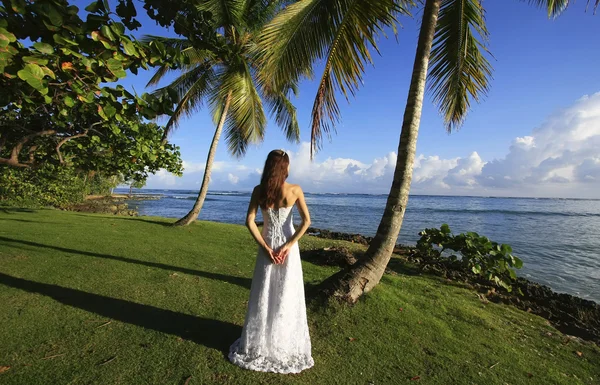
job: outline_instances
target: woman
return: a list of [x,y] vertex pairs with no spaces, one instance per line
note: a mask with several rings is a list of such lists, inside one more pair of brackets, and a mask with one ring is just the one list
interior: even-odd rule
[[[311,353],[311,345],[307,322],[303,280],[298,241],[310,225],[310,218],[302,190],[298,185],[286,183],[289,170],[289,157],[283,150],[274,150],[268,154],[260,184],[254,188],[248,210],[246,224],[259,247],[245,322],[241,337],[230,348],[229,357],[230,361],[243,368],[257,371],[283,373],[298,373],[314,365]],[[292,209],[295,204],[302,219],[301,226],[295,232],[292,217]],[[264,223],[262,235],[255,222],[256,214],[259,206],[262,212]]]

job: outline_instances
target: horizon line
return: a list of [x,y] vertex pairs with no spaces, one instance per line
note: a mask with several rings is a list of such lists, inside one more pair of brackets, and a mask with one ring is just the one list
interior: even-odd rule
[[[587,198],[565,197],[546,197],[524,196],[505,196],[483,195],[455,195],[433,194],[413,193],[409,193],[409,196],[444,197],[482,198],[491,198],[496,199],[500,198],[511,199],[542,199],[571,200],[600,201],[600,198]],[[382,196],[390,195],[387,193],[371,193],[349,192],[340,193],[338,192],[315,192],[305,191],[305,193],[313,195],[359,195]],[[178,188],[172,189],[166,188],[150,188],[144,187],[140,189],[132,189],[135,191],[147,190],[168,191],[196,191],[193,189],[184,189]],[[208,195],[212,192],[233,193],[251,193],[251,190],[209,190]],[[117,189],[130,189],[127,187],[117,187]]]

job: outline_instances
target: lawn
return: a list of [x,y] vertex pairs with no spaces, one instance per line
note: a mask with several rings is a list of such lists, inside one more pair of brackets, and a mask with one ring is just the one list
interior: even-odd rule
[[[334,304],[309,306],[308,316],[316,367],[294,376],[245,371],[229,363],[225,356],[229,345],[241,334],[257,246],[243,226],[200,221],[187,228],[168,227],[168,219],[112,217],[59,211],[0,208],[0,384],[378,384],[600,384],[600,348],[563,335],[541,318],[505,305],[482,302],[473,291],[431,276],[415,274],[412,270],[386,275],[379,286],[353,307]],[[303,262],[306,284],[317,284],[337,269]],[[342,244],[353,249],[361,246],[307,237],[300,242],[303,250]]]

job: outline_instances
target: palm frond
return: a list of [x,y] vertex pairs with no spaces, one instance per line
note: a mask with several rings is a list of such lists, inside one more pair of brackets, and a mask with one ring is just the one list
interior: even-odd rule
[[163,64],[157,69],[151,78],[146,85],[146,87],[156,86],[168,72],[173,71],[173,70],[171,66],[167,64]]
[[339,119],[339,108],[335,97],[338,90],[347,98],[355,93],[361,83],[366,64],[372,62],[369,48],[377,49],[376,37],[383,34],[385,26],[395,28],[398,14],[406,14],[413,1],[385,0],[370,1],[358,0],[306,0],[292,4],[279,13],[264,29],[259,39],[263,64],[265,81],[272,83],[271,88],[276,90],[303,76],[312,76],[312,63],[320,59],[325,59],[325,69],[320,81],[312,112],[311,139],[311,151],[320,148],[323,133],[330,135],[332,128]]
[[214,65],[219,63],[212,51],[203,49],[198,49],[190,45],[189,41],[184,39],[165,38],[153,36],[145,36],[148,40],[146,41],[161,41],[165,46],[180,50],[187,59],[186,63],[178,63],[178,69],[174,70],[168,63],[159,67],[148,82],[146,87],[155,86],[163,79],[166,74],[172,71],[184,71],[184,74],[200,67],[206,67],[206,65]]
[[140,41],[146,44],[153,42],[161,42],[165,47],[180,51],[188,58],[190,63],[193,63],[206,60],[208,58],[214,58],[216,53],[220,52],[220,48],[207,42],[193,42],[187,39],[180,38],[166,37],[151,35],[144,35]]
[[[595,0],[594,7],[593,6],[594,10],[593,12],[595,16],[597,10],[600,5],[600,0]],[[590,0],[588,0],[586,4],[586,12],[588,8],[590,3]]]
[[433,94],[433,98],[444,118],[446,128],[449,132],[459,127],[463,122],[469,110],[471,98],[477,101],[489,91],[489,81],[492,76],[492,68],[485,55],[489,53],[486,47],[489,34],[485,24],[484,10],[479,0],[443,0],[441,5],[430,58],[430,69],[428,77],[429,89]]
[[[152,35],[145,35],[139,40],[143,43],[148,44],[156,41],[160,42],[166,46],[182,51],[191,48],[191,44],[188,39],[171,38]],[[165,75],[172,70],[171,66],[168,63],[159,67],[151,78],[145,87],[156,86]]]
[[167,37],[152,35],[145,35],[139,40],[143,43],[148,44],[157,41],[163,44],[168,47],[171,47],[175,49],[182,50],[194,47],[189,39],[179,38]]
[[220,116],[223,103],[227,96],[231,91],[231,100],[226,122],[226,139],[230,153],[239,158],[245,154],[249,144],[263,141],[267,121],[263,108],[262,101],[247,65],[242,65],[225,69],[218,75],[222,80],[219,88],[215,89],[210,97],[214,118]]
[[276,13],[291,1],[281,0],[246,0],[244,8],[243,19],[247,30],[253,32],[257,32],[264,27],[264,26],[268,21],[272,20]]
[[297,118],[297,112],[295,107],[289,99],[288,94],[283,92],[279,92],[273,95],[264,95],[263,98],[269,107],[270,113],[275,116],[276,123],[281,127],[285,134],[288,141],[295,143],[299,143],[300,139],[300,130]]
[[216,86],[218,87],[217,80],[213,66],[199,65],[196,68],[184,73],[176,79],[168,86],[156,90],[152,93],[158,95],[174,91],[178,96],[179,100],[176,108],[166,125],[164,135],[165,139],[170,134],[173,129],[177,128],[180,120],[184,116],[190,116],[201,108],[204,100]]
[[200,11],[210,12],[212,16],[211,18],[216,28],[238,27],[242,25],[246,0],[203,0],[198,2],[197,9]]
[[[533,5],[546,10],[549,18],[555,18],[561,14],[570,4],[574,0],[527,0],[529,4]],[[600,0],[597,0],[597,5]],[[590,1],[588,0],[588,5]]]

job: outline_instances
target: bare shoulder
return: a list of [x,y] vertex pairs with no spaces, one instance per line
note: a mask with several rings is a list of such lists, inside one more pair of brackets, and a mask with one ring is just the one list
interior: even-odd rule
[[302,186],[301,188],[299,184],[288,183],[287,189],[288,193],[288,196],[292,196],[294,201],[303,196],[304,194],[302,191]]
[[301,188],[300,185],[296,184],[287,183],[287,189],[290,193],[290,194],[295,196],[296,197],[300,196],[303,193]]

